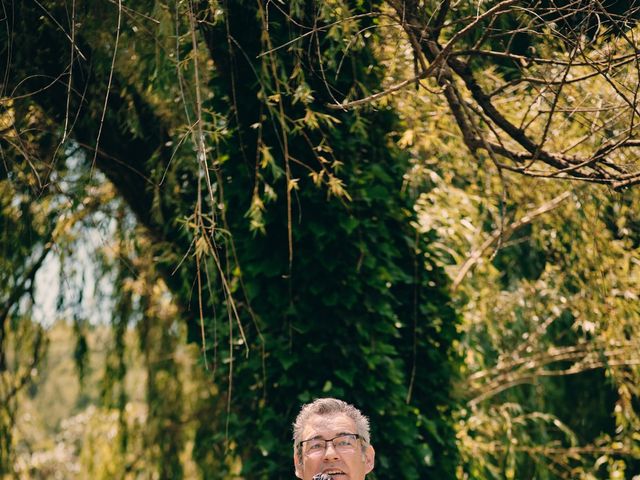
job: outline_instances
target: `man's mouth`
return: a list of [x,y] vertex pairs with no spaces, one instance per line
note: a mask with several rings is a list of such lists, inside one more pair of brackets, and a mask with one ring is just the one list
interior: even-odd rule
[[325,480],[329,479],[330,480],[337,477],[341,477],[346,475],[345,473],[340,470],[330,469],[328,469],[318,474],[313,477],[313,480]]
[[327,469],[322,472],[324,475],[328,475],[332,477],[338,477],[346,475],[342,470],[336,469]]

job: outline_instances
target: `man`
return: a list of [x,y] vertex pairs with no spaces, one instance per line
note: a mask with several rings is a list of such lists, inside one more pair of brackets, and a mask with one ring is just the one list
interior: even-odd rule
[[363,480],[374,468],[375,451],[370,444],[369,425],[368,419],[355,407],[341,400],[330,398],[320,398],[311,403],[304,405],[297,417],[293,427],[294,447],[294,464],[296,476],[303,480],[311,480],[316,476],[324,475],[337,480]]

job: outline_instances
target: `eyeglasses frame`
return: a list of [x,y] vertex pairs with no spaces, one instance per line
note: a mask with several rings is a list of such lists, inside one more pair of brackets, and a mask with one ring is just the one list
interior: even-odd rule
[[320,437],[314,437],[304,440],[300,441],[298,444],[298,448],[299,454],[303,454],[303,444],[315,440],[323,440],[325,443],[324,451],[326,451],[328,444],[330,441],[336,451],[337,451],[336,445],[334,444],[334,440],[339,437],[348,436],[355,437],[356,441],[359,440],[363,440],[362,436],[356,433],[352,433],[344,432],[330,439],[325,439]]

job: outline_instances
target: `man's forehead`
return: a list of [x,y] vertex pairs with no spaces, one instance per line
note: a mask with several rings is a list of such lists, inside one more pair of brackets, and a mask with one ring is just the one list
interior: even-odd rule
[[336,414],[321,415],[315,414],[308,419],[303,430],[303,438],[309,438],[317,435],[324,436],[328,435],[333,436],[340,433],[356,433],[356,428],[354,420],[342,413]]

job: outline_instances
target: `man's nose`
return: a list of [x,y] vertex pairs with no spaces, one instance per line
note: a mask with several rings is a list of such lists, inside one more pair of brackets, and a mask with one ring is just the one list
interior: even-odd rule
[[326,443],[326,446],[324,456],[326,458],[337,458],[338,456],[337,449],[336,451],[334,444],[330,441]]

